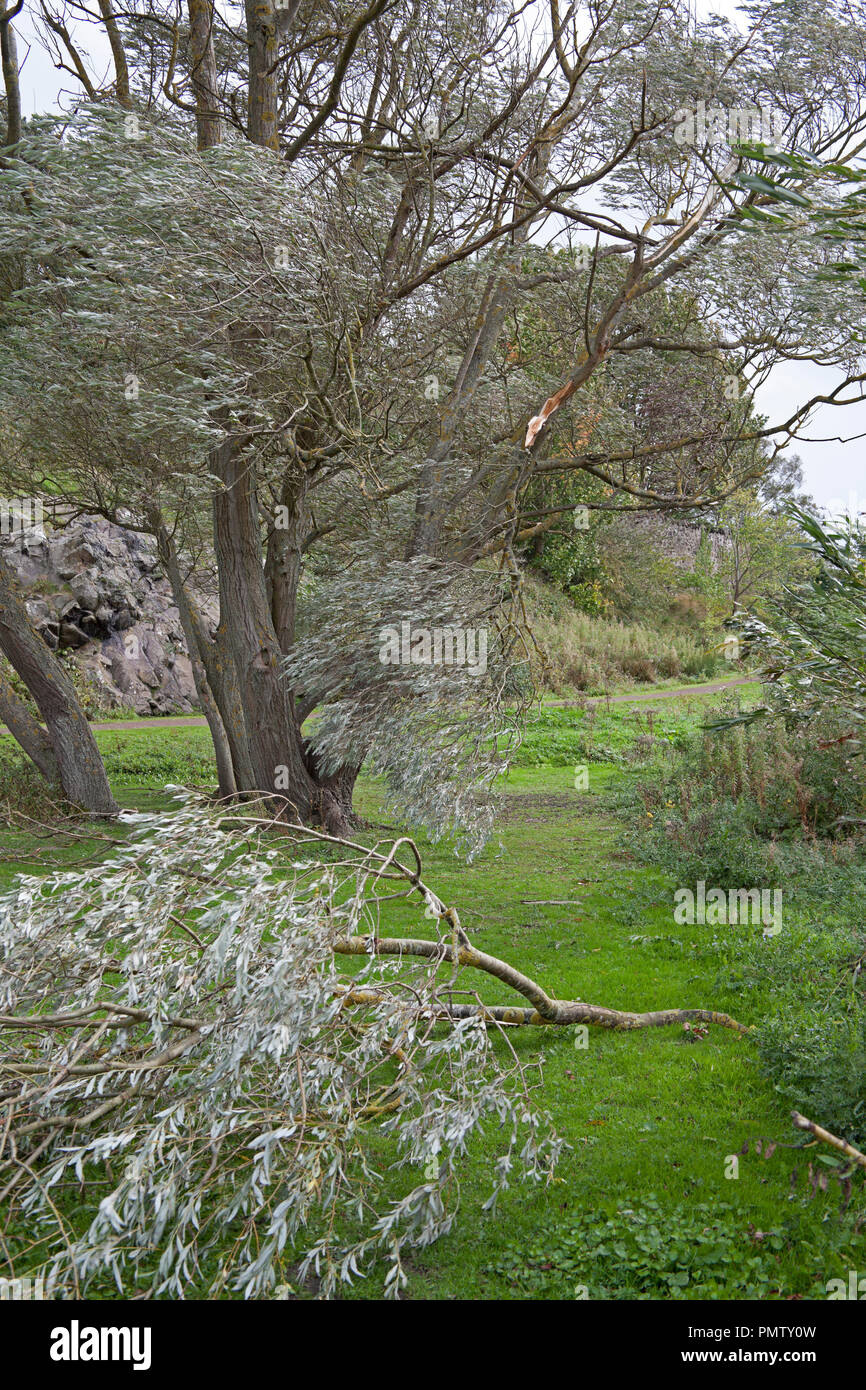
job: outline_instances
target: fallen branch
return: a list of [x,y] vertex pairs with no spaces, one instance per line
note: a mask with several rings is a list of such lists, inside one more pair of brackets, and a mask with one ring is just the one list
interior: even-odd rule
[[[702,1009],[681,1009],[635,1013],[577,1002],[552,999],[537,983],[508,964],[473,947],[454,907],[446,907],[438,896],[421,878],[422,857],[415,841],[404,835],[393,843],[388,853],[299,824],[280,827],[303,840],[329,844],[361,855],[362,860],[375,867],[376,880],[401,878],[408,883],[407,897],[416,892],[425,903],[427,915],[436,919],[451,936],[451,941],[373,936],[336,937],[333,946],[334,954],[419,957],[475,968],[494,976],[526,998],[533,1008],[477,1004],[449,1005],[442,1015],[456,1019],[478,1017],[495,1024],[528,1025],[559,1025],[582,1024],[623,1031],[696,1022],[715,1024],[745,1035],[752,1030],[724,1013]],[[397,855],[405,844],[414,862],[406,866]],[[255,817],[246,820],[270,830],[274,822]]]
[[797,1128],[811,1133],[819,1140],[833,1147],[851,1159],[866,1170],[866,1156],[851,1145],[797,1112],[793,1111],[791,1119]]
[[[207,1294],[222,1298],[228,1286],[258,1297],[275,1281],[284,1249],[336,1288],[341,1268],[362,1269],[421,1238],[425,1245],[452,1225],[467,1144],[453,1142],[495,1120],[499,1151],[492,1166],[493,1200],[511,1172],[537,1182],[551,1178],[563,1143],[535,1099],[543,1081],[541,1048],[522,1057],[509,1032],[511,1025],[583,1025],[622,1030],[700,1022],[749,1031],[727,1015],[697,1008],[634,1013],[554,997],[521,970],[472,944],[457,915],[423,880],[420,852],[408,837],[367,847],[298,826],[287,865],[276,858],[289,827],[220,814],[191,800],[167,830],[163,822],[144,822],[133,841],[104,865],[23,880],[0,898],[0,1203],[12,1240],[0,1233],[0,1255],[39,1230],[39,1257],[60,1287],[83,1287],[107,1270],[140,1290],[141,1270],[129,1251],[161,1250],[147,1270],[149,1296],[182,1296],[194,1267],[214,1269]],[[401,1202],[378,1210],[369,1193],[385,1190],[374,1166],[380,1154],[412,1175]],[[89,1208],[80,1236],[66,1230],[51,1193],[75,1182]],[[384,935],[396,904],[425,923],[419,938]],[[486,1004],[476,984],[489,976],[513,994],[513,1004]],[[341,969],[340,956],[354,956],[360,969]]]
[[470,945],[413,938],[358,937],[337,937],[332,948],[337,955],[415,956],[477,969],[502,981],[531,1002],[532,1008],[470,1004],[449,1006],[446,1013],[453,1018],[483,1017],[491,1022],[520,1025],[562,1025],[583,1024],[622,1031],[695,1022],[714,1023],[746,1035],[751,1029],[723,1013],[701,1009],[678,1009],[636,1013],[588,1004],[581,1001],[565,1001],[553,999],[535,982],[507,963]]

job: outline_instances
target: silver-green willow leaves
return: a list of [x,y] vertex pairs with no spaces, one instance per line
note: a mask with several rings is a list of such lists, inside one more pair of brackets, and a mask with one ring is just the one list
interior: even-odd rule
[[[314,1274],[323,1297],[375,1267],[384,1273],[386,1295],[400,1293],[404,1251],[436,1240],[455,1221],[457,1177],[473,1138],[483,1126],[496,1131],[499,1157],[488,1175],[493,1195],[514,1173],[537,1180],[548,1174],[560,1148],[535,1110],[522,1072],[498,1061],[498,1051],[477,1021],[437,1026],[435,967],[369,960],[355,976],[338,975],[330,947],[336,935],[375,932],[378,921],[376,863],[341,850],[323,858],[302,859],[303,847],[253,849],[202,807],[190,801],[168,818],[143,817],[131,843],[102,867],[23,880],[0,901],[0,1047],[5,1146],[0,1156],[0,1190],[14,1177],[13,1207],[41,1245],[55,1297],[79,1297],[111,1275],[120,1290],[163,1296],[267,1296],[277,1284]],[[69,1178],[85,1179],[93,1205],[86,1228],[64,1233],[58,1211]],[[345,1004],[352,987],[372,991],[363,1010]]]

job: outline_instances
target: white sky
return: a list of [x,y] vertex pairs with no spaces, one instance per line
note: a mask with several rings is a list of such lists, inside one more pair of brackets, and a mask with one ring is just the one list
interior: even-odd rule
[[[22,107],[25,115],[56,109],[60,92],[80,92],[80,84],[67,73],[56,69],[44,47],[34,40],[36,29],[33,16],[40,13],[38,4],[31,0],[25,0],[25,8],[14,22],[17,37]],[[68,27],[82,54],[87,53],[91,59],[88,70],[99,78],[111,71],[110,49],[102,26],[70,21]]]
[[[863,462],[866,443],[866,403],[843,408],[820,407],[804,432],[806,436],[793,447],[804,463],[804,487],[819,503],[833,511],[866,511],[866,469]],[[62,93],[76,90],[78,85],[70,75],[56,69],[42,46],[34,41],[34,14],[39,12],[34,0],[26,0],[25,9],[15,22],[18,38],[22,104],[26,115],[58,107]],[[834,372],[807,364],[792,363],[776,369],[756,397],[756,407],[772,421],[781,421],[790,416],[797,405],[816,393],[829,393],[839,381]],[[94,24],[70,24],[82,52],[90,56],[89,70],[99,79],[110,74],[110,51],[103,30]],[[736,0],[696,0],[699,14],[718,13],[734,20],[737,9]]]

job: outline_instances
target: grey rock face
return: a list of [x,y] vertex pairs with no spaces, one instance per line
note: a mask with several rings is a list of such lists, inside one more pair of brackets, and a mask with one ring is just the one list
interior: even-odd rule
[[[686,570],[693,570],[704,531],[699,524],[681,520],[658,513],[648,512],[643,514],[629,513],[616,516],[612,523],[613,529],[634,540],[635,534],[645,543],[650,545]],[[730,538],[722,532],[707,530],[711,563],[714,568],[719,564],[724,552],[730,549]]]
[[[197,709],[197,698],[181,625],[169,583],[160,569],[154,540],[91,515],[72,521],[62,529],[2,537],[3,554],[24,592],[31,620],[52,650],[69,650],[103,707],[129,706],[142,715],[186,713]],[[207,623],[215,627],[219,616],[215,597],[196,594]]]

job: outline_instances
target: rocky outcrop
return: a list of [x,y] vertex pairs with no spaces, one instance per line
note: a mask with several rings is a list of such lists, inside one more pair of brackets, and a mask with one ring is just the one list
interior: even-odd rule
[[[197,708],[195,688],[178,613],[169,584],[160,568],[152,538],[126,530],[99,517],[87,516],[70,521],[65,527],[2,537],[3,556],[14,571],[24,593],[32,622],[51,648],[68,651],[94,691],[95,698],[104,708],[128,707],[143,715],[189,712]],[[212,597],[197,595],[208,622],[217,623],[217,604]]]
[[675,563],[688,570],[693,570],[702,539],[706,539],[709,545],[711,563],[714,568],[718,565],[725,551],[730,549],[730,539],[723,531],[703,526],[699,523],[676,518],[660,512],[632,512],[617,514],[612,523],[613,528],[632,543],[637,539],[644,544],[649,545]]

